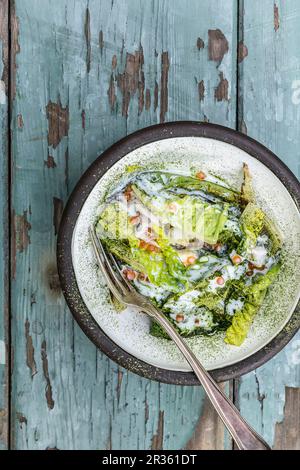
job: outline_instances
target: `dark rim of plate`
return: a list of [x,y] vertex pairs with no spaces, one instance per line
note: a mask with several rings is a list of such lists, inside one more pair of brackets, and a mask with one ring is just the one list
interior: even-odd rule
[[[186,372],[174,371],[156,367],[145,362],[131,355],[121,348],[107,336],[96,322],[87,308],[80,294],[73,269],[71,248],[73,231],[82,207],[94,186],[110,167],[130,152],[146,144],[160,140],[177,137],[201,137],[213,139],[233,145],[243,150],[264,164],[279,178],[290,194],[299,210],[300,204],[300,184],[297,179],[284,163],[268,149],[256,141],[236,131],[219,125],[189,121],[180,121],[151,126],[138,131],[122,139],[103,152],[86,171],[80,179],[72,193],[64,210],[59,230],[57,248],[57,261],[61,287],[69,307],[75,319],[81,328],[93,343],[110,358],[123,367],[144,377],[166,383],[182,385],[200,385],[193,372]],[[265,363],[281,350],[291,339],[300,327],[300,301],[288,322],[275,338],[261,349],[247,358],[234,364],[211,371],[212,378],[220,382],[225,381],[238,377],[255,369]]]

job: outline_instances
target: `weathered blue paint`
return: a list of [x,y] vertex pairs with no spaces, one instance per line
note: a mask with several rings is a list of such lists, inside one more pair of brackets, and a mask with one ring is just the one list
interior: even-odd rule
[[[16,57],[16,96],[13,108],[13,173],[12,202],[15,213],[16,245],[16,269],[12,287],[12,338],[14,350],[14,367],[12,381],[12,446],[19,449],[72,448],[115,449],[182,448],[188,441],[201,414],[203,395],[201,388],[184,388],[157,384],[138,377],[118,367],[96,350],[74,323],[66,307],[58,285],[55,264],[55,235],[63,203],[86,167],[109,145],[135,129],[164,120],[187,119],[205,119],[234,127],[236,100],[236,1],[173,1],[105,0],[50,1],[41,7],[39,0],[16,0],[16,14],[19,20],[19,52]],[[124,84],[124,73],[129,75],[130,91]],[[223,447],[223,430],[216,446]]]
[[[244,132],[260,141],[270,148],[299,176],[300,148],[299,126],[300,122],[300,76],[299,33],[300,7],[298,0],[280,1],[267,0],[263,2],[256,0],[242,2],[240,10],[243,27],[240,38],[244,44],[244,56],[247,49],[248,54],[240,64],[239,68],[240,78],[240,125]],[[299,333],[285,349],[266,365],[242,378],[239,387],[239,402],[242,413],[266,439],[277,447],[281,446],[279,435],[275,439],[276,423],[283,421],[285,416],[295,415],[290,424],[290,429],[286,431],[291,445],[298,445],[293,437],[300,434],[299,409],[296,401],[285,408],[285,387],[300,388],[300,338]]]
[[8,348],[8,280],[8,168],[9,164],[8,155],[8,77],[8,29],[7,0],[1,0],[0,3],[0,105],[0,150],[1,154],[0,163],[0,450],[7,448],[8,444],[8,383],[8,356],[7,352]]
[[[13,1],[11,10],[12,49],[11,53],[12,143],[12,277],[12,310],[11,314],[13,365],[11,405],[11,432],[12,446],[19,449],[72,448],[104,449],[193,448],[231,448],[231,442],[204,398],[201,388],[185,388],[158,384],[138,377],[120,368],[96,350],[74,323],[60,292],[55,263],[56,234],[63,205],[83,170],[109,145],[135,129],[161,121],[181,119],[204,119],[234,127],[238,104],[238,128],[268,145],[299,175],[300,61],[298,50],[300,9],[297,1],[239,1],[240,19],[235,1],[154,0],[146,2],[139,0],[53,0],[42,6],[39,0],[16,0],[16,17]],[[300,382],[299,335],[285,350],[267,364],[236,383],[235,392],[243,415],[276,447],[299,447],[299,424],[297,417]],[[8,270],[8,235],[7,231],[8,169],[7,96],[0,94],[1,133],[0,144],[3,157],[0,161],[0,244],[1,250],[0,291],[0,340],[7,342]],[[0,447],[7,447],[8,376],[0,358]],[[6,64],[7,31],[5,15],[8,0],[0,0],[0,76]],[[236,104],[237,60],[239,93]],[[237,38],[240,42],[237,56]]]

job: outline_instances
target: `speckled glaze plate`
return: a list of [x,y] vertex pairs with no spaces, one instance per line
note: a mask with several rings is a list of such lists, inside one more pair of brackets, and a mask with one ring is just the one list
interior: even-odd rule
[[190,346],[205,366],[218,381],[230,379],[252,370],[265,362],[278,352],[294,335],[300,324],[299,294],[300,278],[300,218],[299,214],[300,194],[299,182],[282,162],[267,149],[255,141],[235,131],[216,125],[191,122],[176,122],[143,129],[118,142],[100,156],[82,177],[71,196],[63,214],[58,241],[58,268],[63,291],[69,306],[75,318],[88,337],[110,357],[124,367],[149,378],[171,383],[194,385],[198,383],[190,368],[172,342],[167,340],[153,337],[149,334],[149,318],[132,308],[117,314],[110,303],[108,291],[95,263],[88,234],[88,227],[97,219],[100,204],[106,192],[113,189],[124,174],[126,166],[137,164],[146,169],[162,168],[182,172],[201,170],[222,176],[238,188],[242,182],[242,162],[248,163],[253,179],[257,202],[277,224],[284,236],[283,267],[256,318],[247,338],[241,347],[224,344],[224,333],[219,333],[211,337],[198,336],[188,339]]

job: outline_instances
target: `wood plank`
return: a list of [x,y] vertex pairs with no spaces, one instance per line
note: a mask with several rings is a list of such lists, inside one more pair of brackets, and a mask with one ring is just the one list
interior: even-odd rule
[[8,409],[9,397],[9,318],[8,300],[9,296],[8,283],[8,180],[8,137],[9,133],[8,118],[8,69],[9,65],[8,48],[8,0],[0,0],[0,54],[1,58],[0,63],[0,149],[1,153],[0,164],[0,450],[8,448],[8,429],[9,413]]
[[54,0],[41,7],[39,0],[16,0],[16,12],[19,22],[16,86],[17,90],[13,112],[13,199],[15,238],[15,273],[13,283],[13,343],[14,349],[12,435],[13,447],[19,449],[43,449],[48,448],[71,449],[147,449],[151,448],[177,449],[183,447],[190,438],[201,413],[204,395],[200,387],[186,388],[158,384],[138,377],[120,368],[96,350],[74,323],[66,307],[59,287],[55,263],[56,234],[63,205],[83,170],[106,148],[127,133],[150,124],[175,119],[205,119],[235,127],[236,47],[236,6],[234,1],[158,0],[146,2],[138,0],[69,1]]
[[[201,416],[195,428],[192,436],[184,448],[187,450],[217,450],[232,449],[232,441],[227,431],[217,413],[213,407],[207,396],[205,398]],[[220,384],[223,391],[228,393],[232,400],[231,386],[228,390],[228,384]]]
[[296,388],[286,387],[284,414],[284,418],[282,422],[276,424],[275,436],[274,443],[274,448],[278,450],[300,450],[300,435],[299,431],[300,413],[300,388]]
[[[286,163],[299,178],[300,140],[299,130],[300,114],[300,84],[299,80],[300,60],[298,47],[300,36],[299,26],[300,16],[300,5],[297,0],[281,1],[267,0],[263,2],[256,0],[241,2],[241,8],[243,27],[240,50],[241,60],[239,68],[240,80],[240,93],[243,98],[239,114],[240,128],[269,147]],[[239,387],[239,402],[242,413],[265,438],[276,447],[285,446],[282,435],[300,434],[300,421],[290,419],[291,402],[287,400],[289,387],[300,388],[300,359],[299,352],[300,338],[299,333],[292,342],[279,354],[267,364],[242,378]],[[299,440],[295,439],[286,445],[299,447]],[[285,423],[277,426],[276,441],[274,437],[276,423]]]

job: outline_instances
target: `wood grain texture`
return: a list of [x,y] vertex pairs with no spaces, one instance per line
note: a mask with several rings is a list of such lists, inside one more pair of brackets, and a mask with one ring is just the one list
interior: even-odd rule
[[9,166],[8,149],[8,68],[9,64],[8,59],[8,0],[0,0],[0,150],[1,154],[0,161],[0,450],[8,448],[8,422],[9,412],[8,408],[9,400],[9,369],[8,365],[9,351],[9,314],[8,301],[9,295],[8,284],[8,232],[8,170]]
[[296,388],[286,387],[285,394],[285,398],[284,417],[282,422],[276,424],[275,436],[274,443],[274,448],[278,450],[291,450],[300,449],[300,435],[299,431],[300,413],[300,388]]
[[[239,66],[240,91],[239,128],[269,147],[283,160],[298,177],[300,176],[300,136],[299,132],[300,116],[300,71],[299,40],[300,5],[297,0],[279,1],[267,0],[263,2],[246,0],[240,4],[241,19],[240,24],[244,24],[240,32],[240,40],[247,49],[247,55]],[[292,401],[294,396],[288,387],[300,388],[300,338],[299,333],[285,349],[266,365],[242,378],[239,385],[239,403],[242,414],[276,448],[284,447],[284,435],[289,436],[289,432],[299,437],[300,431],[300,419],[291,420],[291,409],[296,410],[296,403]],[[299,439],[293,438],[286,445],[299,449]],[[277,437],[274,442],[275,428]]]
[[[192,436],[185,446],[185,450],[222,450],[231,448],[232,443],[227,431],[217,413],[214,409],[211,403],[207,397],[205,397],[201,416],[195,428]],[[231,388],[226,384],[220,384],[222,390],[232,398]]]
[[[200,387],[186,388],[163,385],[143,379],[121,369],[96,350],[74,323],[60,291],[55,263],[55,244],[61,209],[77,180],[90,163],[106,148],[121,137],[139,128],[161,121],[184,119],[209,120],[235,128],[236,92],[237,13],[235,1],[157,0],[150,1],[132,0],[54,0],[50,2],[37,0],[16,0],[15,32],[19,32],[14,51],[16,94],[13,107],[13,172],[12,201],[16,231],[13,246],[14,278],[12,282],[12,338],[14,350],[14,367],[12,381],[12,447],[19,449],[146,449],[153,448],[176,449],[184,447],[192,435],[202,409],[204,395]],[[221,431],[216,447],[224,447]],[[202,417],[203,427],[210,418],[207,412]],[[215,95],[222,79],[222,90]]]

